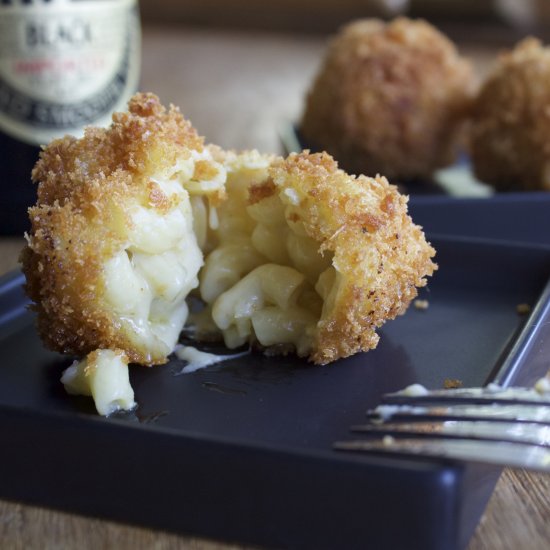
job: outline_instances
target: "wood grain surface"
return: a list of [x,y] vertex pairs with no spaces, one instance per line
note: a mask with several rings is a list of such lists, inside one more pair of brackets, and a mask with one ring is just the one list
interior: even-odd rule
[[[179,28],[151,28],[144,30],[142,90],[156,91],[163,101],[180,105],[184,113],[207,139],[225,147],[237,149],[255,147],[263,151],[281,151],[277,130],[279,123],[299,118],[303,96],[319,62],[325,43],[325,39],[290,35],[202,31]],[[205,540],[171,534],[53,511],[23,504],[0,501],[0,549],[119,549],[180,549],[213,550],[243,548]],[[506,549],[545,550],[550,547],[550,477],[505,469],[468,550],[489,550]],[[16,267],[18,253],[23,244],[23,238],[0,238],[0,274]],[[472,56],[481,75],[490,65],[496,53],[495,49],[465,43],[462,50]]]

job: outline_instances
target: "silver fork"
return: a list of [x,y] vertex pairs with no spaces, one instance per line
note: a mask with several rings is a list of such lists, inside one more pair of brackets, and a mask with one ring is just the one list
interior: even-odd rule
[[350,427],[353,433],[360,434],[362,438],[336,442],[333,447],[338,451],[370,452],[406,456],[424,456],[485,463],[550,472],[550,380],[546,378],[540,380],[534,388],[502,388],[493,384],[483,388],[464,388],[429,391],[417,384],[401,391],[383,396],[381,404],[373,410],[367,412],[368,423]]

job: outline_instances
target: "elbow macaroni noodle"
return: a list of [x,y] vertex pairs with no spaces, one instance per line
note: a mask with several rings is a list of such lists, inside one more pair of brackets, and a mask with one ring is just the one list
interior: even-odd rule
[[267,164],[253,163],[249,155],[235,170],[228,169],[227,189],[229,198],[219,209],[219,229],[213,232],[216,243],[207,258],[200,274],[200,294],[208,305],[212,320],[229,348],[235,348],[249,342],[268,347],[275,346],[293,349],[300,356],[307,356],[313,347],[317,323],[321,315],[324,300],[335,295],[337,279],[330,252],[323,255],[319,252],[319,243],[308,237],[299,222],[290,222],[292,207],[301,201],[297,193],[285,196],[283,201],[277,193],[250,204],[249,193],[251,185],[267,181]]
[[126,410],[131,409],[136,405],[134,401],[134,393],[129,381],[128,360],[124,353],[119,350],[96,350],[88,355],[84,360],[74,363],[64,371],[61,380],[69,394],[93,396],[98,414],[108,415],[121,409]]

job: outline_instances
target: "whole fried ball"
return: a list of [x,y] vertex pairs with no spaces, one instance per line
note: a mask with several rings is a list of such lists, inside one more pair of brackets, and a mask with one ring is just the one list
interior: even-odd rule
[[482,87],[474,106],[471,130],[471,154],[476,177],[502,190],[517,189],[533,190],[537,189],[550,190],[550,49],[533,38],[527,38],[518,44],[513,51],[501,56],[496,66]]
[[470,64],[459,55],[453,43],[431,25],[423,21],[399,18],[390,23],[374,20],[360,20],[345,27],[330,43],[324,62],[308,95],[300,130],[306,141],[318,149],[324,149],[331,153],[348,172],[374,175],[379,172],[389,178],[403,180],[429,177],[436,169],[452,163],[459,148],[464,120],[470,107],[473,91],[473,74]]

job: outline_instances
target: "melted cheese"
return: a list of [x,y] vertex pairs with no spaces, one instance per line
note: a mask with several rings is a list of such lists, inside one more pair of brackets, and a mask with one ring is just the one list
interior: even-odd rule
[[180,359],[186,361],[188,363],[178,374],[188,374],[211,365],[245,355],[249,353],[248,351],[230,355],[221,355],[213,354],[201,351],[191,346],[187,346],[177,345],[175,351],[175,355]]
[[415,397],[427,395],[429,393],[427,389],[422,385],[417,383],[408,386],[404,389],[398,392],[401,396],[402,395],[410,397]]

